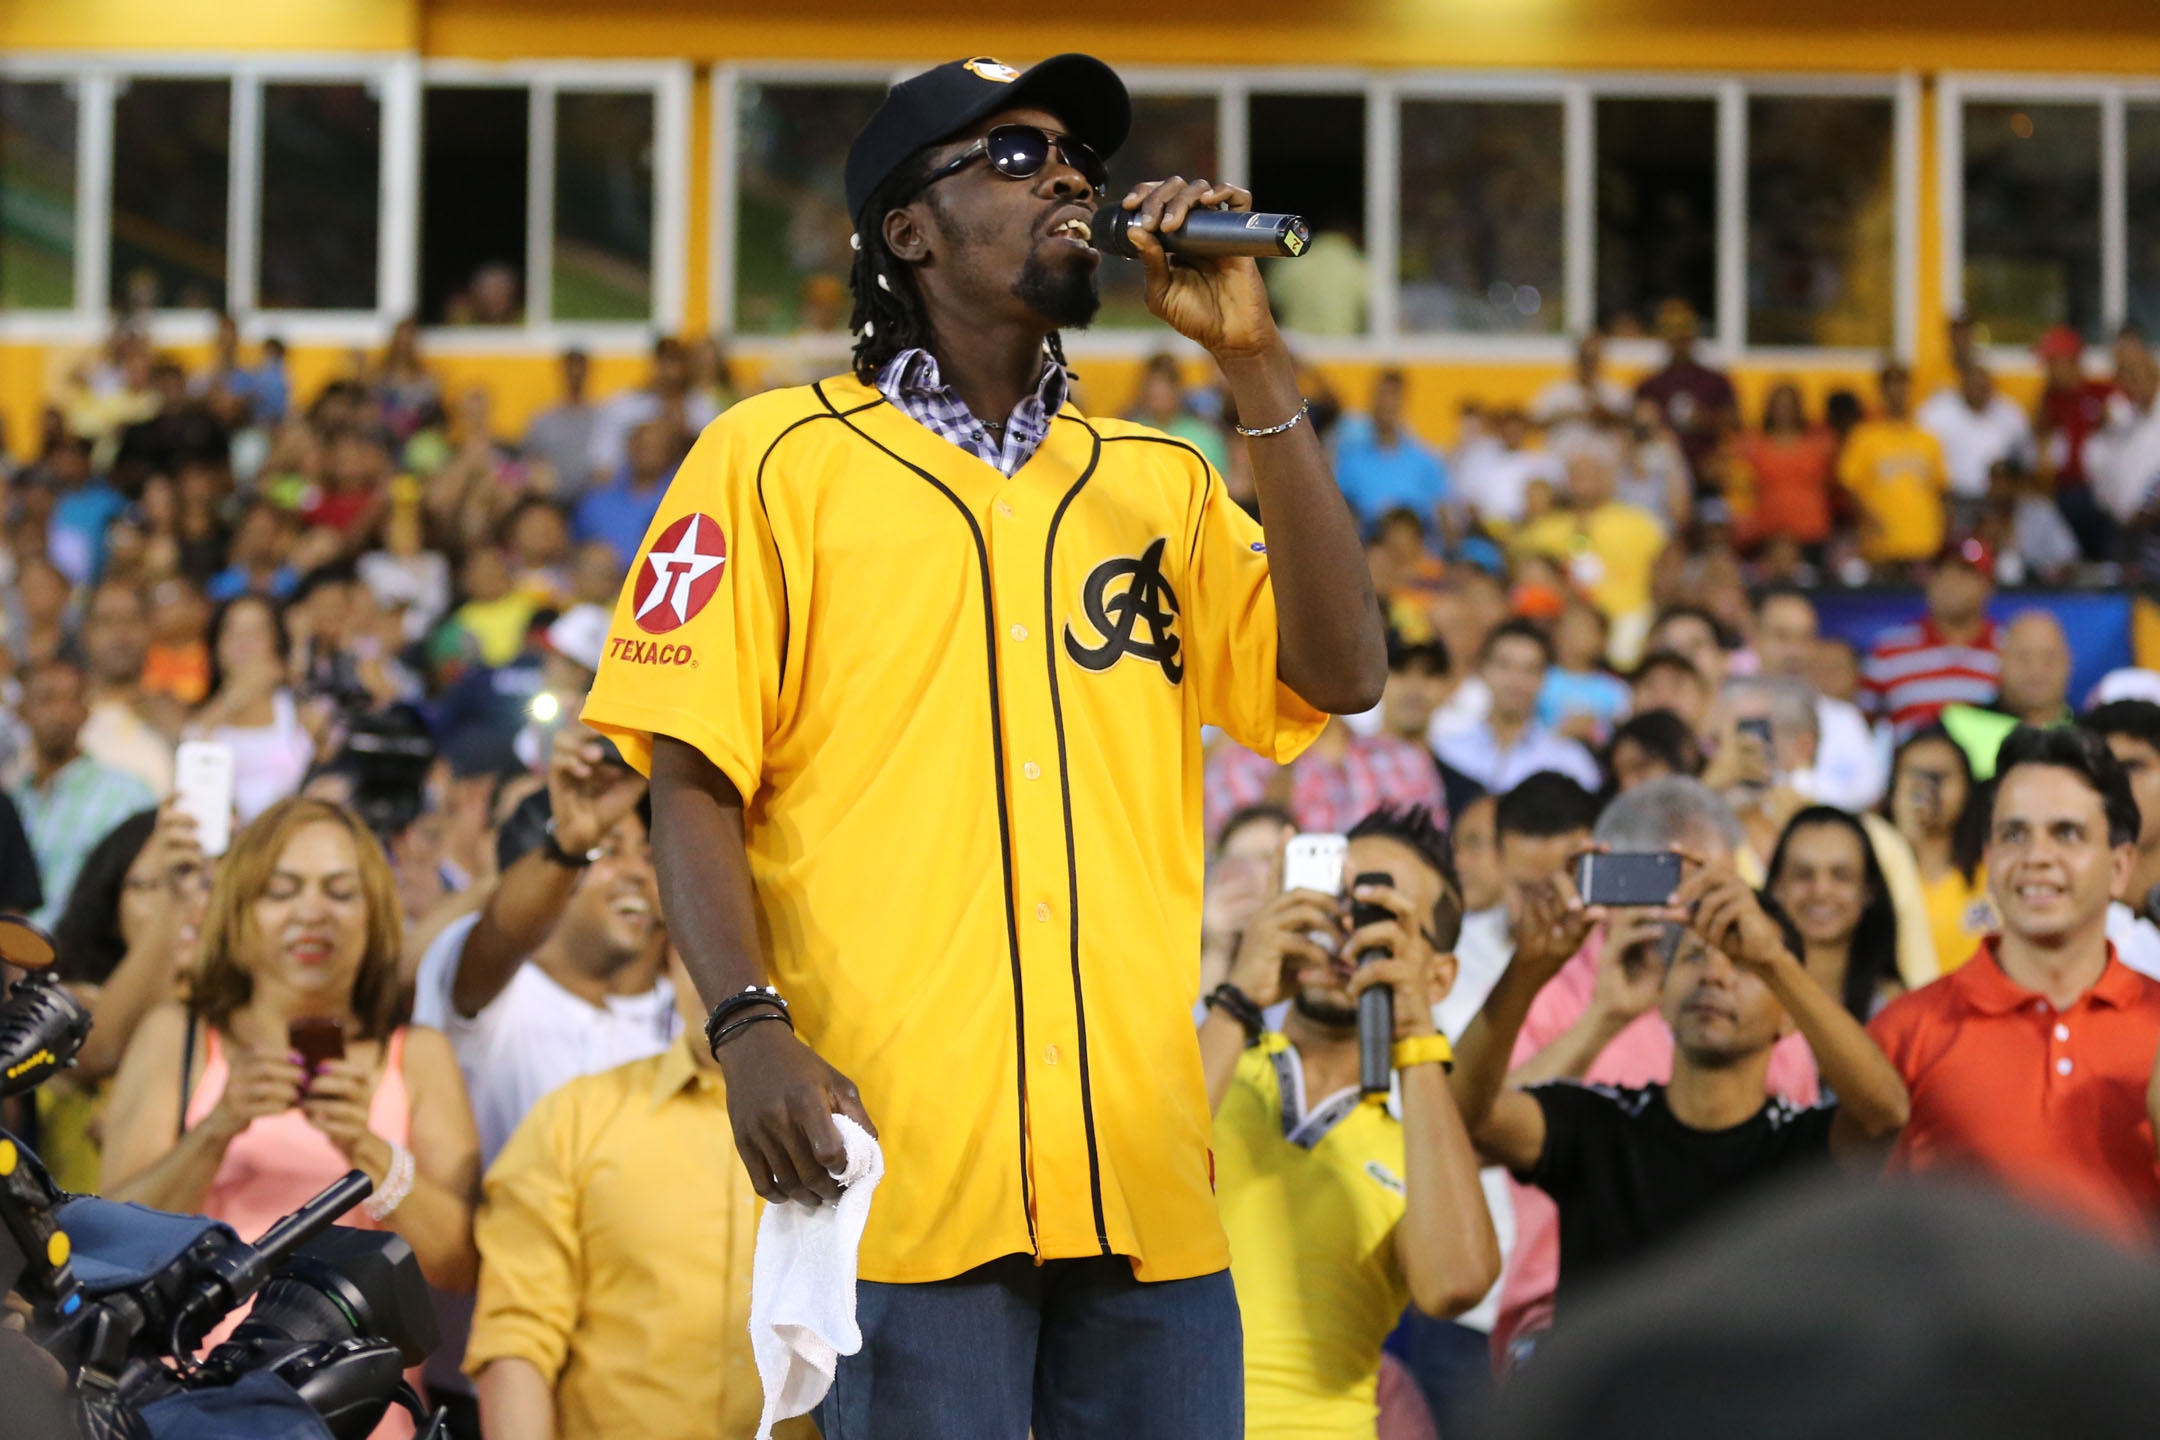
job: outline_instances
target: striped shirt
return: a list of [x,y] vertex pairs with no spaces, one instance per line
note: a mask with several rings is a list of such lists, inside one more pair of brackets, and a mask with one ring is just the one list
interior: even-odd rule
[[2000,688],[1999,632],[1992,621],[1984,621],[1978,635],[1969,642],[1954,642],[1946,638],[1931,617],[1884,632],[1862,669],[1861,700],[1871,716],[1888,717],[1899,742],[1934,721],[1945,707],[1956,702],[1985,707],[1996,699]]
[[81,755],[57,771],[43,788],[27,778],[12,793],[40,872],[45,903],[31,918],[38,924],[51,928],[65,907],[82,865],[91,850],[125,818],[157,805],[150,789],[139,778]]
[[[1352,739],[1340,759],[1325,758],[1316,745],[1291,764],[1287,800],[1301,829],[1324,832],[1344,832],[1382,805],[1425,805],[1442,830],[1450,825],[1445,795],[1433,756],[1420,745],[1385,733]],[[1219,742],[1204,771],[1204,810],[1207,835],[1218,836],[1223,822],[1239,809],[1269,800],[1281,767],[1269,759],[1226,739]]]

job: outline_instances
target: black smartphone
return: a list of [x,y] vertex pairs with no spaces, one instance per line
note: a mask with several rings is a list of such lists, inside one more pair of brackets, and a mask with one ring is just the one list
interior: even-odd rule
[[344,1058],[345,1050],[342,1022],[331,1017],[301,1017],[289,1021],[288,1033],[290,1049],[302,1057],[310,1080],[329,1062]]
[[602,763],[625,769],[632,768],[622,754],[617,744],[611,737],[602,736],[597,740],[602,750]]
[[1577,888],[1585,904],[1609,906],[1664,906],[1680,885],[1682,874],[1681,857],[1674,852],[1654,853],[1586,854],[1579,862]]
[[1759,741],[1767,756],[1772,746],[1772,722],[1766,717],[1740,719],[1735,726],[1738,733],[1755,737]]

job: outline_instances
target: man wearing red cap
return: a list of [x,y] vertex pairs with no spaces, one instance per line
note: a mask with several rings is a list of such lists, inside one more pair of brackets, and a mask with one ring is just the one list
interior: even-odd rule
[[2046,331],[2035,350],[2045,372],[2045,387],[2037,409],[2037,437],[2041,463],[2054,474],[2058,505],[2088,558],[2105,558],[2108,548],[2108,519],[2095,498],[2087,470],[2086,441],[2106,425],[2114,385],[2086,376],[2082,368],[2083,340],[2071,326],[2059,323]]

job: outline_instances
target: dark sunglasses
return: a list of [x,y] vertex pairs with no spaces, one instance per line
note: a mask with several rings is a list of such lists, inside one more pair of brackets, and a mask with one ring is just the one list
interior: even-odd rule
[[1031,180],[1042,173],[1054,148],[1067,164],[1080,173],[1099,196],[1107,187],[1107,170],[1104,161],[1088,145],[1069,135],[1053,134],[1033,125],[1009,124],[996,127],[928,176],[917,193],[956,173],[986,154],[997,172],[1015,180]]

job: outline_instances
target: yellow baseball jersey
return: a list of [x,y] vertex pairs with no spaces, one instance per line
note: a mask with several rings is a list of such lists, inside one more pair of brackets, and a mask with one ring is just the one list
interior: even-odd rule
[[891,1283],[943,1279],[1004,1255],[1129,1255],[1144,1280],[1220,1271],[1229,1259],[1211,1192],[1210,1121],[1194,1031],[1202,873],[1200,726],[1210,724],[1287,763],[1325,721],[1276,679],[1276,613],[1263,537],[1193,447],[1147,428],[1060,410],[1036,454],[1010,478],[927,430],[852,377],[768,393],[734,406],[702,434],[657,513],[621,599],[585,716],[645,769],[655,733],[695,745],[746,797],[747,844],[767,965],[805,1041],[859,1086],[888,1160],[860,1253],[863,1278]]
[[1411,1301],[1395,1248],[1396,1231],[1405,1213],[1405,1147],[1401,1124],[1383,1106],[1360,1103],[1308,1149],[1287,1139],[1275,1055],[1297,1062],[1284,1037],[1272,1033],[1243,1055],[1215,1123],[1218,1195],[1243,1323],[1247,1436],[1302,1440],[1375,1436],[1378,1411],[1376,1392],[1382,1344]]

